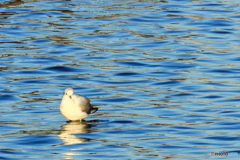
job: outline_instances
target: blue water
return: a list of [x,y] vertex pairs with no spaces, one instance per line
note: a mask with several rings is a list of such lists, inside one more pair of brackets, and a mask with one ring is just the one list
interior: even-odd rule
[[[230,0],[193,1],[181,1],[173,0],[151,1],[118,0],[108,1],[10,1],[0,0],[0,7],[0,145],[0,159],[13,160],[33,158],[54,160],[67,159],[173,159],[191,160],[227,158],[225,156],[210,156],[210,152],[238,153],[228,158],[238,158],[239,149],[240,115],[239,105],[240,101],[240,58],[239,51],[240,39],[239,2]],[[69,87],[74,88],[78,94],[88,97],[99,109],[96,113],[88,117],[85,122],[69,122],[59,113],[59,106],[64,89]]]

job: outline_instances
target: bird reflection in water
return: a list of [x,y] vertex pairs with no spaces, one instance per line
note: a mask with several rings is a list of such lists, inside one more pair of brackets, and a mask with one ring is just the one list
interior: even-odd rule
[[62,145],[73,145],[73,146],[67,149],[66,152],[63,153],[64,157],[64,159],[73,159],[75,155],[81,155],[81,153],[79,152],[82,148],[78,146],[78,147],[75,145],[73,144],[78,144],[87,142],[91,140],[91,139],[74,135],[75,134],[83,133],[87,133],[91,132],[91,127],[95,126],[94,125],[90,123],[97,121],[81,121],[83,122],[77,121],[68,121],[67,123],[61,126],[61,128],[60,132],[56,135],[65,143]]
[[70,121],[65,124],[61,126],[61,128],[60,133],[57,135],[64,143],[65,141],[64,145],[70,145],[75,144],[82,143],[90,141],[90,139],[82,137],[79,137],[73,134],[85,133],[89,133],[89,131],[92,126],[93,125],[88,123],[90,122],[83,121],[85,122],[75,121]]

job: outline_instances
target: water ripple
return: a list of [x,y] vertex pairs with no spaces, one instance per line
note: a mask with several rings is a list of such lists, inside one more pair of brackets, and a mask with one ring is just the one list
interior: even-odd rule
[[[24,159],[28,158],[45,159],[171,159],[203,159],[210,158],[210,152],[224,152],[238,154],[239,110],[239,59],[239,5],[237,1],[134,1],[130,0],[124,1],[37,1],[1,1],[0,53],[0,98],[1,104],[0,159]],[[84,122],[69,122],[59,113],[59,105],[64,89],[70,87],[74,88],[77,93],[89,98],[93,106],[99,108],[98,112],[89,116]]]

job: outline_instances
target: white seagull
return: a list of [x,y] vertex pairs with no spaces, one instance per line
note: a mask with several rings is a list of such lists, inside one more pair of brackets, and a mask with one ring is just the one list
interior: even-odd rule
[[64,93],[60,106],[60,110],[62,115],[67,119],[73,121],[80,121],[80,122],[88,116],[88,114],[96,113],[95,112],[99,109],[97,108],[93,108],[91,104],[90,105],[90,100],[86,97],[74,94],[74,90],[72,88],[69,88],[65,89]]

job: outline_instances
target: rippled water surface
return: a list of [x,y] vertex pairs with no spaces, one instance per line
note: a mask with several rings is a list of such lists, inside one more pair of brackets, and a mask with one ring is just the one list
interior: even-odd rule
[[[80,1],[71,0],[67,1],[13,0],[9,1],[1,0],[0,5],[0,114],[0,159],[25,159],[29,158],[58,160],[59,159],[176,159],[191,160],[220,158],[210,156],[210,152],[233,152],[238,153],[240,142],[240,111],[239,107],[240,99],[240,57],[239,52],[240,38],[240,3],[236,0],[200,0],[183,1],[173,0],[152,0],[146,1],[124,0],[106,1],[102,0]],[[88,97],[99,109],[96,113],[88,117],[85,122],[68,122],[59,112],[59,106],[64,89],[70,87],[74,88],[78,94]],[[227,157],[230,159],[238,157]]]

